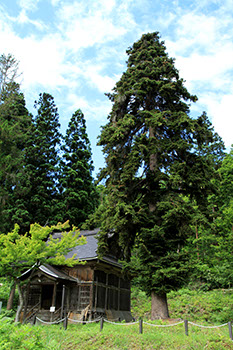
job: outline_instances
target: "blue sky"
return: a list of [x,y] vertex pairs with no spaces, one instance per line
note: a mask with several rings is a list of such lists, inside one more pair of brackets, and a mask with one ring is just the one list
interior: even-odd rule
[[233,119],[232,105],[233,101],[233,6],[232,0],[193,0],[72,0],[0,0],[0,54],[13,54],[20,62],[20,69],[23,73],[21,80],[21,87],[26,99],[28,109],[34,114],[33,104],[41,92],[50,93],[54,98],[59,111],[63,134],[71,116],[79,107],[83,112],[87,121],[88,133],[91,142],[95,172],[105,164],[100,147],[96,147],[97,137],[100,133],[100,127],[105,124],[112,104],[103,93],[110,92],[126,68],[126,49],[139,39],[143,33],[158,31],[165,42],[169,56],[176,58],[176,65],[190,92],[198,96],[199,101],[191,107],[191,115],[196,116],[206,111],[215,128],[224,141],[227,148],[233,143],[232,133]]

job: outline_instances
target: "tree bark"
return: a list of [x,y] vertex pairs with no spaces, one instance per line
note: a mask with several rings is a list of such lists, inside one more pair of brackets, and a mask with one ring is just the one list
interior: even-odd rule
[[13,308],[13,304],[15,292],[16,283],[14,281],[14,283],[11,289],[7,304],[7,310],[11,310]]
[[[149,158],[149,167],[151,172],[155,172],[155,171],[157,168],[157,154],[155,153],[156,154],[151,154]],[[156,207],[155,203],[150,202],[149,205],[149,210],[150,212],[154,212],[156,208]],[[154,131],[152,127],[150,125],[149,130],[149,138],[155,137],[154,136]]]
[[[151,294],[151,320],[160,319],[164,319],[169,318],[168,306],[167,302],[167,298],[166,294],[160,295],[159,295],[152,291]],[[156,153],[150,155],[149,163],[150,171],[155,173],[156,170],[158,166],[158,162],[157,155]],[[149,210],[152,214],[156,209],[156,204],[150,201],[149,206]],[[149,138],[153,138],[155,135],[154,131],[152,127],[149,127]]]
[[19,295],[19,305],[16,313],[15,322],[19,322],[20,320],[20,315],[23,308],[23,304],[24,302],[22,289],[20,285],[20,283],[17,279],[16,281],[17,288]]
[[166,294],[160,295],[159,295],[152,291],[151,296],[151,320],[161,319],[165,319],[169,318],[168,306],[167,302],[167,298]]

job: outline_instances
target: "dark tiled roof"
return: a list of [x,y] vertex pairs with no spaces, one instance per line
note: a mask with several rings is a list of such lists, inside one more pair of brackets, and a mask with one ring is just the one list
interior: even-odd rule
[[[80,236],[84,236],[86,238],[87,242],[86,244],[80,246],[78,245],[69,252],[66,256],[67,258],[71,258],[74,254],[76,254],[76,258],[80,260],[97,260],[98,258],[97,252],[98,246],[98,244],[97,235],[100,230],[98,227],[97,229],[91,230],[81,230],[80,232]],[[108,263],[116,266],[121,267],[121,264],[118,263],[117,259],[111,256],[107,256],[100,259],[107,262]],[[61,233],[54,233],[52,238],[59,238],[61,237]]]
[[[86,244],[80,246],[78,245],[69,252],[66,256],[67,258],[71,258],[75,253],[77,259],[84,260],[96,259],[97,257],[97,252],[98,244],[96,236],[100,229],[96,229],[91,231],[86,230],[80,231],[80,236],[84,236],[86,238],[87,242]],[[58,232],[57,233],[53,233],[53,238],[60,238],[62,233]]]
[[[100,229],[95,229],[90,231],[88,230],[84,230],[80,231],[80,236],[84,236],[88,242],[83,245],[77,246],[70,251],[65,257],[70,258],[76,253],[76,258],[84,261],[93,260],[97,260],[98,258],[97,252],[98,244],[97,235]],[[45,264],[37,267],[46,274],[57,279],[75,281],[77,280],[61,271],[50,265]],[[112,256],[105,256],[99,259],[107,263],[121,268],[121,264]],[[35,266],[34,266],[22,274],[19,278],[23,280],[27,279],[30,275],[32,270]],[[61,232],[53,233],[53,238],[61,238]]]
[[87,242],[86,244],[79,246],[77,246],[71,251],[67,254],[67,258],[69,258],[73,256],[73,254],[77,254],[77,258],[81,260],[84,260],[97,259],[97,255],[98,243],[96,236],[100,229],[96,229],[92,231],[80,231],[80,236],[84,236],[86,238]]

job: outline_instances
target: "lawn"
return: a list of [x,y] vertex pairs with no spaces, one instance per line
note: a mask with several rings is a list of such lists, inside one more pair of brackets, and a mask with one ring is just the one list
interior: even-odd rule
[[[23,326],[12,323],[10,319],[5,319],[0,321],[0,350],[12,350],[21,349],[30,350],[38,350],[42,349],[59,350],[83,349],[87,350],[108,349],[132,350],[167,349],[214,349],[218,350],[225,349],[233,349],[233,343],[230,338],[227,326],[211,329],[205,329],[189,325],[189,336],[185,335],[184,327],[183,323],[176,326],[159,328],[143,324],[143,334],[139,334],[139,324],[129,325],[124,324],[119,325],[110,324],[105,322],[101,332],[99,323],[68,325],[67,331],[60,325],[45,326],[39,325],[34,326],[26,325]],[[159,325],[169,323],[158,321]]]
[[[1,298],[4,302],[4,307],[0,319],[0,350],[15,350],[19,349],[30,350],[41,350],[45,349],[56,350],[73,350],[77,349],[94,350],[116,349],[123,350],[142,350],[159,349],[164,350],[189,349],[214,349],[218,350],[225,349],[233,349],[233,343],[229,336],[228,325],[218,328],[202,328],[189,324],[189,336],[185,335],[184,322],[175,326],[163,327],[156,327],[147,325],[146,322],[151,323],[150,319],[150,299],[142,292],[133,287],[132,296],[132,313],[137,320],[136,324],[131,325],[121,324],[112,324],[105,322],[102,331],[100,331],[100,323],[80,324],[69,324],[67,330],[64,329],[62,324],[46,326],[40,325],[35,326],[16,324],[13,321],[12,312],[4,312],[7,298],[7,293],[2,289],[6,295],[2,294]],[[233,290],[225,290],[221,289],[205,292],[198,290],[192,290],[187,288],[174,292],[169,293],[168,298],[171,321],[161,321],[159,320],[152,323],[159,325],[169,325],[186,319],[200,325],[211,326],[224,324],[233,320]],[[143,318],[143,334],[139,334],[139,318]]]

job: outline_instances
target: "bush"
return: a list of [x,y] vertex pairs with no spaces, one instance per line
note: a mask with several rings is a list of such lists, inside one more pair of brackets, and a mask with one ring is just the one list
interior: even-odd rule
[[12,319],[6,318],[1,318],[0,323],[0,350],[7,350],[12,349],[16,350],[19,349],[36,350],[45,349],[45,348],[42,342],[43,337],[41,336],[41,332],[35,327],[28,325],[15,324]]

